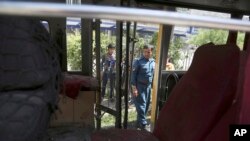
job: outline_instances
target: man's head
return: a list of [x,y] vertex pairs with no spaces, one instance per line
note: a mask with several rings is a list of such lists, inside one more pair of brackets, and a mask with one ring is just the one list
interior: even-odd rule
[[111,44],[110,44],[106,47],[108,47],[108,54],[110,54],[110,55],[114,53],[115,50],[115,46]]
[[151,58],[152,56],[153,46],[151,45],[144,45],[143,48],[143,56],[147,59]]

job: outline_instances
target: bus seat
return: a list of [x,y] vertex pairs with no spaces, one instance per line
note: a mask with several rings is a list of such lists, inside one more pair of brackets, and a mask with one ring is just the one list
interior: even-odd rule
[[195,53],[192,63],[189,69],[176,85],[173,90],[168,100],[161,110],[156,126],[152,134],[141,131],[114,129],[105,131],[105,134],[100,131],[95,132],[91,137],[92,141],[99,141],[108,140],[112,141],[125,140],[133,140],[139,136],[144,136],[140,141],[147,139],[165,141],[201,141],[210,131],[217,122],[230,106],[236,93],[239,67],[239,48],[235,45],[219,45],[207,44],[198,48]]
[[159,140],[164,141],[201,141],[208,133],[230,106],[237,91],[237,85],[239,65],[239,50],[237,46],[232,44],[230,45],[215,45],[207,44],[198,48],[194,55],[194,58],[189,69],[173,89],[171,95],[160,113],[155,129],[153,133]]
[[250,99],[249,95],[250,91],[249,87],[250,83],[250,74],[246,72],[250,72],[250,57],[247,58],[247,53],[245,52],[241,52],[240,57],[241,59],[240,64],[239,77],[237,95],[236,95],[233,103],[226,113],[220,120],[208,135],[204,141],[228,141],[230,136],[229,133],[229,126],[232,124],[249,124],[250,122]]

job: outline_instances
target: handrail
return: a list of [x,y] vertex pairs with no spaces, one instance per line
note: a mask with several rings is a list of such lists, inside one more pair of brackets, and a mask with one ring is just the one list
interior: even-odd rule
[[31,16],[60,17],[76,17],[87,18],[106,19],[126,21],[132,21],[153,23],[164,24],[176,25],[181,26],[195,26],[200,27],[215,28],[233,30],[246,31],[250,31],[250,22],[232,19],[225,19],[212,17],[193,15],[186,14],[174,12],[163,11],[157,10],[153,10],[134,8],[128,8],[109,6],[84,5],[70,5],[54,3],[46,3],[24,2],[0,2],[0,14],[3,15]]

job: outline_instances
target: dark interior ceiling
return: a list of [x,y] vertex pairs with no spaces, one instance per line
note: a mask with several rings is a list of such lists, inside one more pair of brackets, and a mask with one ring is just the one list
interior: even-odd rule
[[159,4],[169,6],[178,7],[191,8],[196,9],[213,11],[229,13],[240,14],[249,15],[250,11],[250,0],[134,0],[138,3],[142,3]]

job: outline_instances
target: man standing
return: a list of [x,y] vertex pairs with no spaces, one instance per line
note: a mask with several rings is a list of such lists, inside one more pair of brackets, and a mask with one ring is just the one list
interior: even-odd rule
[[152,56],[153,46],[149,45],[145,45],[143,48],[143,56],[134,62],[133,66],[131,83],[132,85],[132,90],[134,99],[134,103],[136,107],[137,113],[137,125],[141,130],[145,130],[147,124],[146,117],[150,103],[151,95],[151,87],[153,79],[154,74],[155,62],[153,58],[151,58]]
[[115,83],[115,58],[116,60],[115,51],[115,46],[111,44],[110,44],[107,46],[108,50],[107,54],[106,54],[102,56],[102,60],[101,67],[103,71],[102,76],[102,99],[104,98],[105,94],[106,86],[109,79],[110,82],[110,93],[109,97],[111,100],[111,101],[115,100],[113,98],[113,91]]

